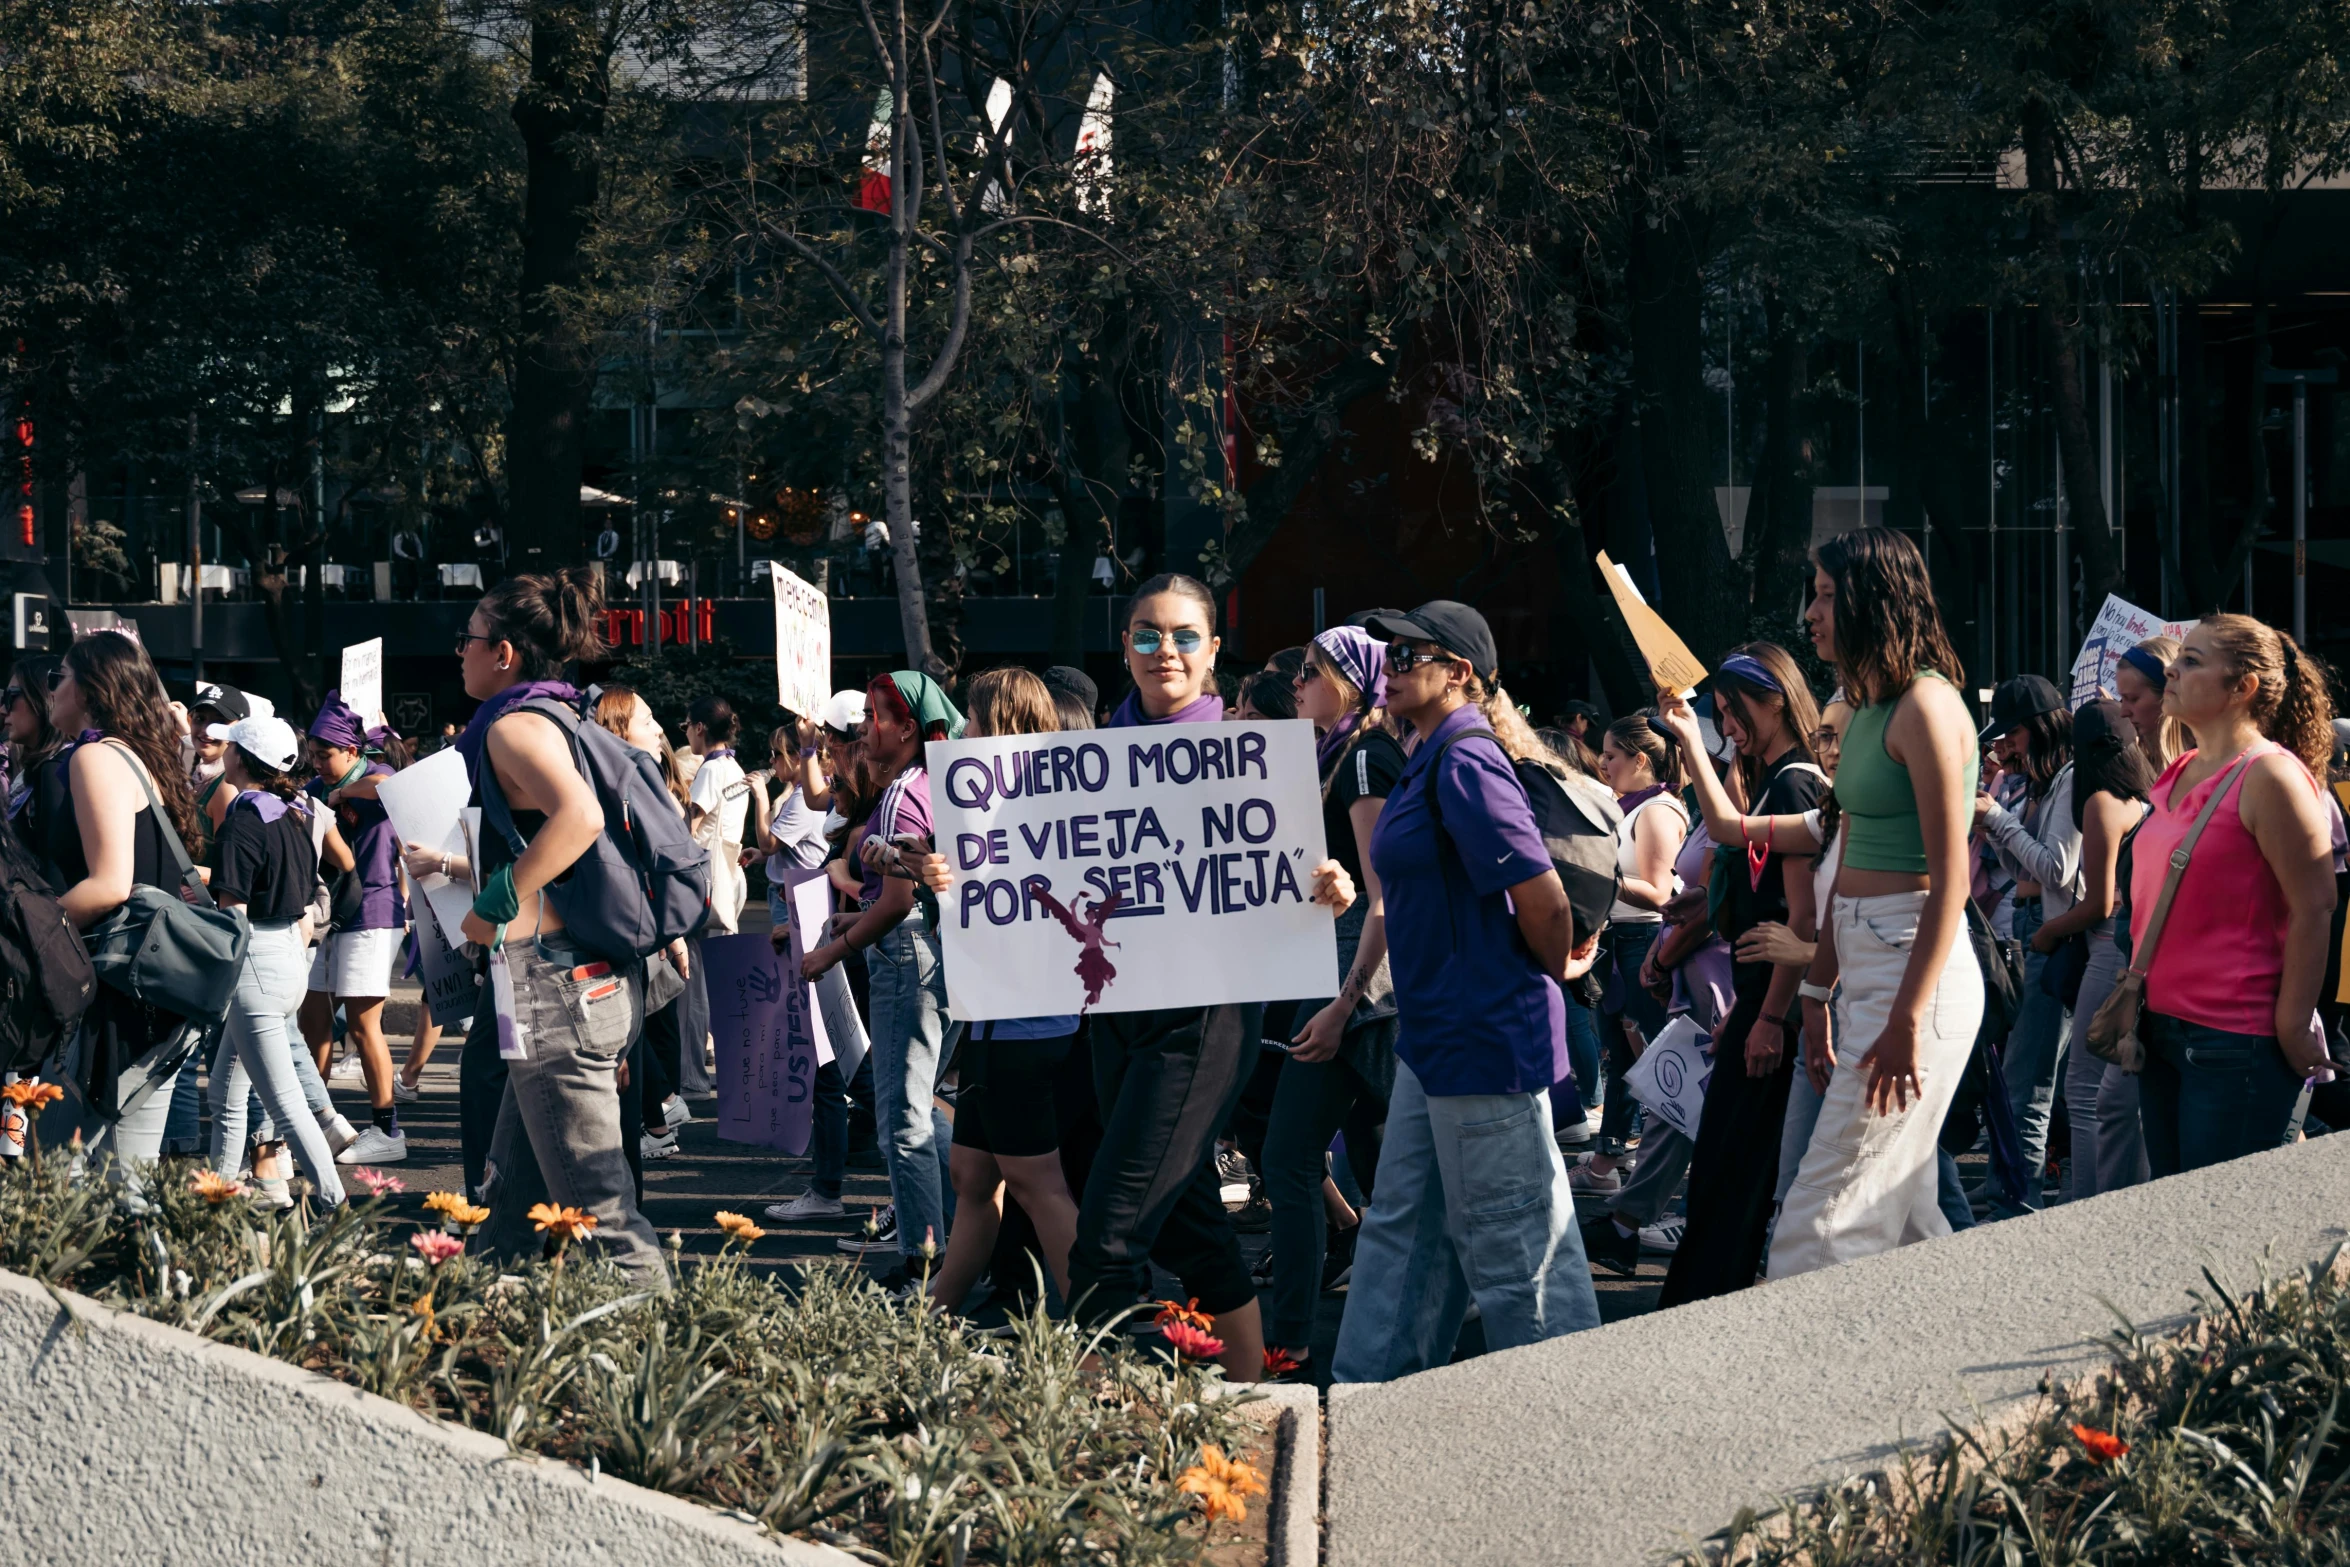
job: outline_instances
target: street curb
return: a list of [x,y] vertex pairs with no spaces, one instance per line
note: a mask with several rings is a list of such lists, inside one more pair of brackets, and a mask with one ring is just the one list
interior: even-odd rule
[[1240,1408],[1243,1416],[1275,1428],[1275,1458],[1267,1502],[1269,1521],[1268,1567],[1319,1567],[1320,1557],[1322,1427],[1320,1398],[1315,1387],[1299,1384],[1258,1384],[1250,1390],[1263,1396]]

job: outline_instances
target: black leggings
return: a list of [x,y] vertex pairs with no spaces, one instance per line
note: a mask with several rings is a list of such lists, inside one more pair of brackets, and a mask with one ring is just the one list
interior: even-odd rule
[[1069,1269],[1076,1316],[1090,1323],[1114,1316],[1145,1296],[1153,1259],[1179,1278],[1183,1291],[1212,1316],[1233,1311],[1255,1299],[1255,1289],[1221,1199],[1213,1157],[1217,1137],[1257,1061],[1262,1013],[1254,1004],[1097,1015],[1092,1021],[1094,1079],[1104,1123],[1102,1141],[1082,1197]]
[[1729,1018],[1716,1034],[1714,1069],[1707,1091],[1688,1175],[1687,1225],[1659,1297],[1659,1309],[1751,1287],[1761,1267],[1777,1181],[1780,1146],[1796,1061],[1797,1028],[1785,1027],[1779,1067],[1764,1077],[1748,1077],[1744,1063],[1745,1041],[1760,1017],[1773,970],[1766,965],[1739,971],[1737,999]]

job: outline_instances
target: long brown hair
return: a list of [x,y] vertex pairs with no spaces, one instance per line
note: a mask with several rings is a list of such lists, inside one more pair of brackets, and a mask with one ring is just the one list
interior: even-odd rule
[[1931,671],[1963,690],[1964,671],[1944,628],[1923,557],[1912,540],[1890,528],[1866,526],[1827,540],[1814,552],[1814,562],[1835,584],[1833,619],[1836,667],[1842,683],[1857,707],[1895,700],[1924,672]]
[[973,677],[966,689],[967,736],[976,737],[1054,733],[1061,729],[1060,715],[1050,690],[1039,677],[1021,667],[1005,667],[983,671]]
[[119,633],[102,632],[74,641],[64,656],[64,667],[73,674],[90,724],[125,744],[144,765],[157,796],[184,846],[203,842],[189,780],[181,763],[180,734],[159,676],[141,644]]
[[14,660],[8,680],[22,692],[22,699],[37,717],[37,738],[28,746],[11,745],[12,776],[23,780],[36,768],[55,756],[66,740],[55,728],[50,711],[51,694],[63,664],[59,658],[46,654],[31,654]]
[[603,606],[599,580],[594,572],[583,565],[545,574],[525,574],[506,579],[483,596],[478,609],[494,636],[513,645],[524,680],[551,679],[561,674],[566,663],[596,661],[606,650],[601,624]]
[[2330,672],[2320,659],[2302,650],[2291,635],[2251,617],[2238,614],[2212,614],[2200,621],[2210,632],[2209,642],[2231,678],[2253,677],[2258,681],[2248,712],[2261,734],[2291,750],[2317,778],[2326,776],[2333,747]]
[[[1783,647],[1757,640],[1731,649],[1731,654],[1748,656],[1767,669],[1779,687],[1775,691],[1755,680],[1726,669],[1717,670],[1712,681],[1718,705],[1727,705],[1750,736],[1762,736],[1766,726],[1762,719],[1775,703],[1780,721],[1793,741],[1793,752],[1805,762],[1820,763],[1810,738],[1820,725],[1819,708],[1793,657]],[[1766,756],[1738,756],[1738,766],[1746,781],[1749,800],[1761,800]]]
[[1645,757],[1649,761],[1655,781],[1677,792],[1682,785],[1679,749],[1659,733],[1647,714],[1643,713],[1616,720],[1605,732],[1605,738],[1614,741],[1620,750]]

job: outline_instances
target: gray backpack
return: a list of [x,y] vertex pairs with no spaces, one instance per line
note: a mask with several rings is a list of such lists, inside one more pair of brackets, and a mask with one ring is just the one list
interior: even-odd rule
[[[605,817],[605,830],[587,851],[545,889],[571,940],[588,951],[617,963],[632,963],[702,929],[709,918],[712,878],[708,852],[692,839],[654,760],[560,702],[534,699],[513,710],[540,714],[568,734],[578,772],[592,784]],[[485,764],[478,781],[485,827],[501,833],[516,858],[526,846],[491,767]]]

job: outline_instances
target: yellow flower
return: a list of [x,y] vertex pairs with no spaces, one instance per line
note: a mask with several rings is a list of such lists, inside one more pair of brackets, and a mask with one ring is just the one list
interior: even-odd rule
[[1212,1521],[1221,1517],[1238,1523],[1246,1520],[1245,1496],[1264,1493],[1266,1489],[1262,1476],[1253,1466],[1228,1460],[1220,1448],[1211,1444],[1202,1447],[1200,1463],[1182,1472],[1177,1481],[1179,1490],[1198,1496],[1205,1516]]
[[577,1241],[591,1233],[597,1227],[598,1219],[576,1207],[541,1203],[533,1206],[528,1213],[536,1229],[566,1241]]
[[748,1244],[764,1237],[767,1233],[746,1216],[733,1212],[721,1210],[715,1213],[714,1218],[716,1225],[731,1238]]
[[461,1194],[450,1192],[433,1192],[426,1198],[425,1206],[428,1210],[440,1213],[449,1221],[467,1227],[476,1226],[487,1221],[491,1213],[486,1207],[471,1205]]
[[451,1192],[433,1192],[427,1196],[424,1206],[429,1211],[437,1212],[447,1215],[453,1215],[455,1211],[468,1206],[466,1198],[459,1193]]
[[190,1185],[193,1192],[214,1205],[243,1194],[245,1189],[240,1183],[208,1170],[197,1173],[192,1179]]
[[492,1212],[485,1206],[462,1205],[447,1211],[447,1218],[456,1223],[470,1228],[485,1223],[489,1218]]

